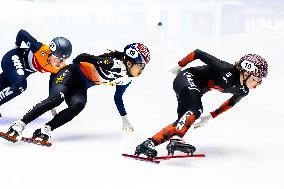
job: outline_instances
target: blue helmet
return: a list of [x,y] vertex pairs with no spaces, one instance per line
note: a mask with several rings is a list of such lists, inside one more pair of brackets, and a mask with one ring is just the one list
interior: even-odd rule
[[124,49],[124,54],[134,62],[134,63],[137,62],[145,64],[148,64],[150,60],[150,52],[148,48],[144,45],[140,43],[133,43],[129,45],[127,45]]

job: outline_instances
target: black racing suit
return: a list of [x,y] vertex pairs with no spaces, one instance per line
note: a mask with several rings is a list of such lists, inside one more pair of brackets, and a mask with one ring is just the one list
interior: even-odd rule
[[34,120],[41,115],[49,110],[58,106],[65,100],[65,101],[68,106],[67,108],[61,111],[56,115],[55,115],[53,119],[46,124],[50,126],[52,130],[53,130],[70,121],[83,110],[86,104],[87,100],[87,88],[84,84],[79,74],[78,69],[76,64],[70,64],[59,71],[56,75],[52,75],[51,80],[49,96],[48,98],[42,101],[35,106],[23,117],[22,121],[27,124]]
[[[75,58],[72,64],[68,65],[60,70],[56,75],[51,75],[49,93],[49,97],[36,105],[21,119],[26,125],[41,115],[49,110],[58,106],[65,100],[68,106],[68,107],[60,112],[50,121],[45,124],[50,126],[52,131],[57,128],[72,120],[76,116],[84,109],[87,101],[87,89],[92,86],[102,84],[114,86],[117,88],[114,97],[114,101],[121,116],[127,115],[123,103],[122,96],[131,81],[126,72],[127,71],[123,62],[111,57],[105,57],[95,56],[84,53]],[[100,80],[100,83],[93,80],[89,80],[82,71],[81,66],[86,62],[84,69],[90,72],[84,72],[96,77],[97,79],[102,74],[105,80]],[[101,74],[95,75],[93,70],[95,68]],[[87,67],[89,66],[93,66],[95,67]]]
[[173,123],[165,127],[151,138],[152,141],[156,146],[170,139],[174,136],[183,137],[194,122],[199,118],[203,111],[201,97],[208,91],[212,89],[216,89],[224,93],[230,93],[234,95],[217,109],[211,113],[212,117],[215,117],[233,106],[242,98],[248,94],[249,90],[245,85],[241,85],[240,80],[240,71],[233,65],[228,63],[197,49],[188,55],[179,62],[179,66],[182,67],[186,66],[190,62],[199,59],[207,65],[188,68],[180,72],[174,80],[173,87],[177,97],[178,103],[177,114],[178,112],[178,119]]
[[220,107],[211,113],[212,116],[215,117],[235,105],[241,99],[248,94],[249,90],[247,86],[240,83],[240,71],[233,65],[227,62],[220,60],[213,56],[198,49],[191,53],[181,61],[180,60],[179,65],[183,67],[188,63],[194,60],[199,59],[207,65],[202,66],[192,67],[186,69],[180,72],[175,79],[173,83],[173,88],[176,93],[178,101],[178,120],[188,111],[192,112],[196,116],[196,120],[200,116],[203,111],[202,103],[201,98],[205,93],[212,89],[216,89],[223,93],[230,93],[234,95],[228,100]]

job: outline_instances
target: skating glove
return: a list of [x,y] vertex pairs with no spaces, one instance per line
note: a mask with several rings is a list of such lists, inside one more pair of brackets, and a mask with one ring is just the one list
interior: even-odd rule
[[122,116],[123,127],[122,128],[123,131],[134,131],[134,130],[129,121],[126,115],[124,116]]
[[53,117],[58,114],[57,113],[57,112],[55,108],[54,108],[50,110]]
[[178,66],[176,66],[170,69],[169,72],[174,73],[172,74],[177,75],[181,72],[182,66],[181,68],[178,64]]
[[210,113],[209,115],[201,116],[200,118],[200,122],[196,123],[193,124],[193,127],[194,129],[202,127],[209,121],[214,118],[212,116]]

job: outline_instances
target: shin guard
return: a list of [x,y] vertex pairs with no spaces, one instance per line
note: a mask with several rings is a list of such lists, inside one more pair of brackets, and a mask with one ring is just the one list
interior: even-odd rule
[[188,112],[182,116],[182,118],[178,121],[177,125],[173,124],[171,124],[162,129],[162,130],[153,136],[152,139],[156,144],[154,145],[158,145],[167,141],[173,137],[174,135],[178,135],[179,137],[183,137],[188,130],[194,122],[196,120],[196,116],[190,112]]

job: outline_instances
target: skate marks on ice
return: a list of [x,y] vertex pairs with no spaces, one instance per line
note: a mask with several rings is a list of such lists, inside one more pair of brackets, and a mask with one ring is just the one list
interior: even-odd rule
[[237,156],[241,156],[246,157],[244,156],[249,156],[253,155],[253,153],[242,148],[237,146],[233,147],[227,146],[200,146],[199,145],[198,150],[204,152],[207,156],[205,157],[210,158],[224,158],[222,157],[228,158]]
[[[5,117],[0,117],[0,127],[8,126],[12,124],[15,121],[21,119],[21,117],[7,117],[3,116]],[[38,125],[43,124],[51,120],[53,118],[47,117],[40,117],[38,118],[31,123],[29,124],[32,125]]]
[[19,119],[18,117],[0,117],[0,126],[6,126],[13,123],[15,121]]
[[53,137],[54,141],[54,143],[61,142],[78,142],[82,141],[97,142],[103,142],[116,141],[120,140],[122,136],[121,132],[100,133],[96,133],[90,134],[91,133],[86,131],[86,133],[72,133],[64,134],[64,133]]
[[166,165],[180,167],[203,167],[214,166],[212,163],[213,161],[215,165],[223,164],[222,165],[226,164],[226,165],[230,166],[232,162],[247,161],[254,158],[254,157],[258,155],[253,152],[237,146],[231,147],[233,146],[199,146],[198,145],[196,154],[197,153],[201,152],[205,154],[207,158],[199,159],[194,159],[194,161],[171,161],[165,162]]
[[[256,154],[248,150],[246,150],[240,147],[220,146],[197,146],[197,150],[194,154],[199,154],[200,153],[205,154],[205,158],[191,158],[173,159],[170,161],[163,161],[163,165],[167,166],[171,166],[184,168],[193,167],[202,167],[208,165],[209,167],[212,161],[217,163],[220,162],[231,162],[231,160],[240,159],[246,159],[250,157],[253,158]],[[166,151],[161,150],[159,154],[157,155],[163,155],[161,154],[166,153]],[[184,153],[176,152],[175,155],[181,155]]]
[[[84,142],[91,143],[110,143],[118,141],[120,141],[121,137],[121,135],[118,131],[117,133],[112,133],[106,134],[108,133],[98,134],[86,134],[82,133],[78,134],[71,134],[73,133],[64,134],[57,136],[53,135],[52,142],[47,145],[43,145],[39,143],[41,142],[36,142],[30,138],[28,137],[23,137],[23,139],[15,143],[2,139],[4,140],[0,143],[7,146],[15,147],[16,145],[17,147],[22,146],[27,146],[31,145],[27,143],[32,143],[36,146],[44,146],[51,147],[52,149],[51,144],[53,146],[57,144],[64,143],[81,143],[83,144]],[[24,135],[27,136],[29,135]]]

